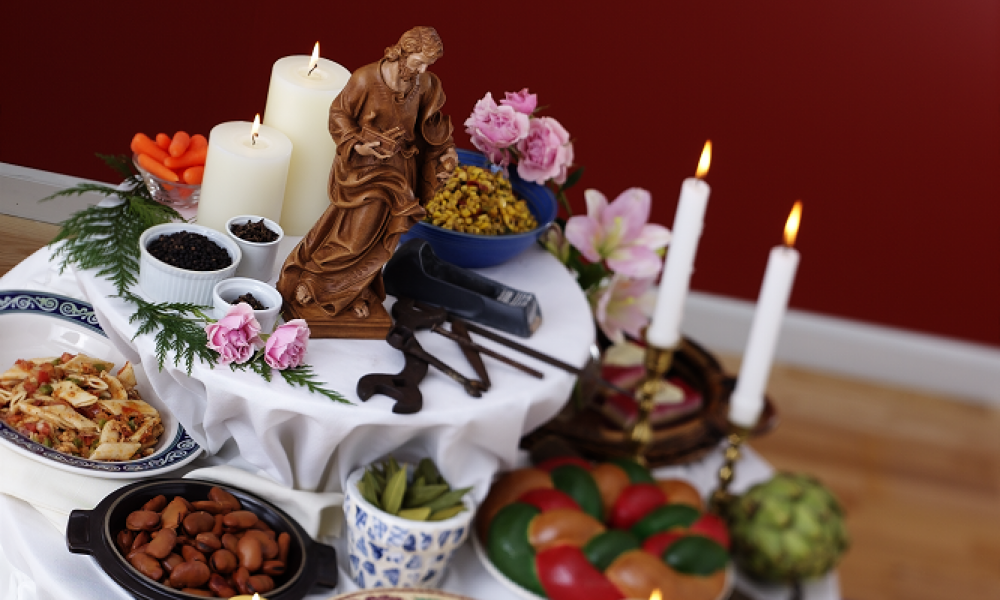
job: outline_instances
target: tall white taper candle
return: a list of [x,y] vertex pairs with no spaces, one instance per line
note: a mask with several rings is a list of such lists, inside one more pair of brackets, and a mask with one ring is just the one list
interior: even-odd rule
[[801,202],[796,202],[786,224],[785,244],[772,248],[769,258],[735,389],[730,400],[729,420],[734,425],[745,428],[751,428],[756,425],[764,406],[764,395],[780,330],[800,258],[799,253],[793,246],[801,213]]

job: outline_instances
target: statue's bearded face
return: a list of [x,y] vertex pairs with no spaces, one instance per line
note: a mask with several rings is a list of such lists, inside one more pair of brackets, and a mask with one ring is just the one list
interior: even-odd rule
[[408,82],[413,80],[420,74],[424,73],[427,69],[434,61],[430,60],[421,52],[408,55],[397,62],[399,76],[402,81]]

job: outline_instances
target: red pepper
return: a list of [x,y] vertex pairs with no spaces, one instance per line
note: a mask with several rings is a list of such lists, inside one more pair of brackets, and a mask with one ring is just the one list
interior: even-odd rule
[[703,535],[715,541],[728,551],[730,548],[730,538],[726,524],[719,516],[709,513],[705,513],[694,523],[689,527],[688,531],[693,534],[695,533]]
[[536,555],[536,569],[541,583],[550,600],[623,600],[625,595],[589,562],[580,548],[569,546],[558,546],[541,552]]
[[649,553],[659,557],[666,551],[668,547],[676,541],[687,535],[686,531],[680,530],[674,530],[672,531],[661,532],[648,537],[642,544],[642,549]]
[[611,527],[617,529],[629,529],[651,511],[656,508],[665,504],[667,500],[666,496],[656,484],[648,483],[635,483],[625,488],[619,496],[611,511],[609,522]]
[[522,495],[517,501],[532,505],[544,512],[556,509],[570,509],[581,510],[578,504],[566,493],[556,489],[535,488]]

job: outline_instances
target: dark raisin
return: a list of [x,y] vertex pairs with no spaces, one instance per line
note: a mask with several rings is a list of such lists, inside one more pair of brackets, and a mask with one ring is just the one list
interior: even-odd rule
[[243,302],[247,303],[253,310],[265,310],[269,307],[265,306],[249,292],[240,296],[230,303],[234,305]]
[[235,236],[248,242],[265,243],[276,241],[278,238],[278,234],[265,226],[262,218],[259,222],[249,221],[245,223],[241,224],[234,223],[230,225],[230,230]]

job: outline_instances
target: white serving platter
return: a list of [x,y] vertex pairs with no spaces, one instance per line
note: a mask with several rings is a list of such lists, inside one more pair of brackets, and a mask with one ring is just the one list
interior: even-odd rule
[[[85,354],[114,362],[117,370],[126,360],[108,339],[99,324],[92,306],[87,302],[52,293],[28,290],[0,290],[0,372],[12,367],[16,360],[50,356],[57,357],[64,352]],[[154,393],[141,368],[135,368],[137,388],[142,398],[159,411],[164,429],[152,455],[137,460],[117,462],[94,461],[61,453],[28,439],[0,420],[0,444],[16,452],[54,468],[100,478],[125,479],[160,475],[184,466],[198,457],[202,450]]]

